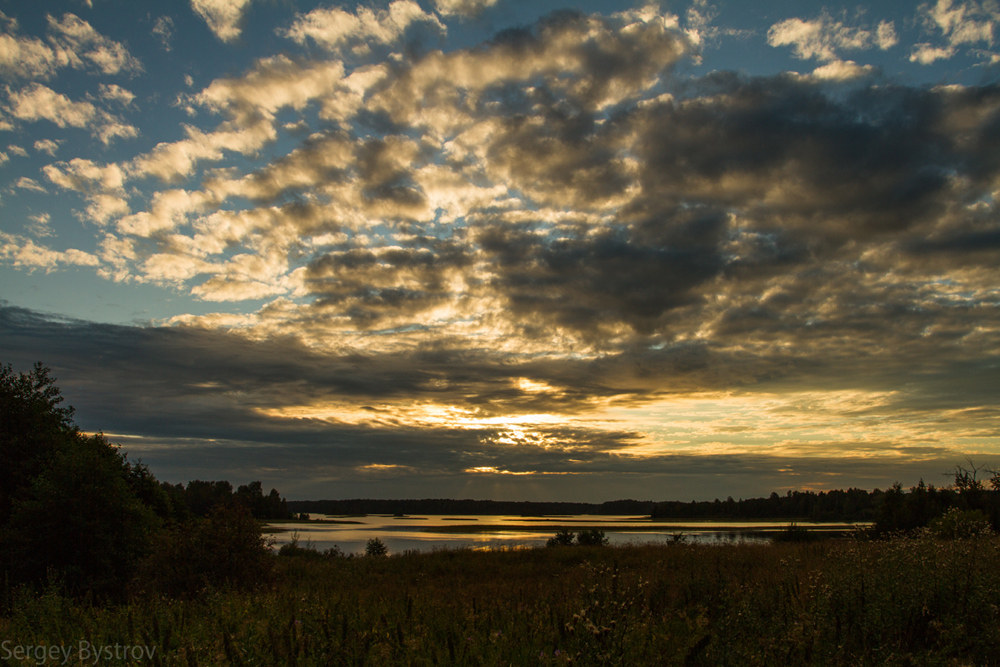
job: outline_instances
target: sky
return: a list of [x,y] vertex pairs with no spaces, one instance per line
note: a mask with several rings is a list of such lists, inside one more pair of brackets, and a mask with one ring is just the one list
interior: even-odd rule
[[1000,85],[1000,8],[995,0],[826,4],[780,0],[652,3],[415,0],[339,5],[300,0],[49,0],[0,2],[0,362],[26,372],[36,360],[51,368],[82,429],[102,432],[167,482],[201,479],[259,480],[291,499],[455,497],[506,500],[680,500],[752,497],[779,491],[946,484],[955,465],[1000,465]]

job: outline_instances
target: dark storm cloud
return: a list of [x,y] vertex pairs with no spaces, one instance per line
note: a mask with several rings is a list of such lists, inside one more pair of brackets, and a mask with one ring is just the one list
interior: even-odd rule
[[450,107],[480,116],[513,111],[504,101],[528,100],[537,88],[541,97],[563,100],[569,108],[590,113],[608,105],[614,105],[641,91],[665,69],[675,64],[689,47],[683,36],[665,29],[661,21],[634,23],[626,29],[622,20],[586,15],[573,11],[559,11],[541,19],[532,26],[503,31],[492,40],[476,48],[446,54],[436,51],[414,61],[393,66],[394,72],[373,91],[373,109],[383,110],[400,126],[414,126],[423,110]]
[[[0,334],[7,359],[25,368],[39,359],[53,368],[63,381],[67,393],[77,394],[81,412],[92,414],[95,423],[110,418],[113,428],[180,437],[202,436],[257,440],[254,434],[267,420],[253,409],[307,404],[314,399],[338,399],[348,408],[386,400],[405,398],[457,401],[460,397],[484,408],[547,409],[545,396],[533,397],[510,384],[524,374],[575,386],[563,388],[558,401],[571,410],[598,395],[612,395],[623,391],[621,386],[604,385],[584,363],[552,368],[545,363],[519,363],[509,355],[433,345],[411,351],[379,355],[318,353],[292,338],[253,341],[234,333],[190,327],[137,327],[54,320],[21,308],[0,308]],[[318,421],[299,420],[305,434],[311,432]],[[290,428],[284,420],[273,420],[274,428]],[[241,427],[244,418],[253,422]]]
[[405,140],[391,137],[386,139],[370,138],[361,143],[356,149],[356,163],[361,181],[361,192],[365,200],[381,203],[394,204],[399,213],[421,210],[425,203],[423,194],[412,178],[409,161],[403,157],[412,152],[404,144]]
[[[344,133],[330,133],[309,137],[301,146],[285,156],[272,162],[265,167],[251,174],[246,178],[242,193],[254,202],[271,203],[283,197],[299,195],[313,189],[319,184],[327,185],[342,182],[348,178],[347,170],[351,162],[352,142]],[[217,187],[213,178],[206,180],[206,189],[211,191]]]
[[871,88],[841,100],[816,84],[791,77],[743,79],[731,74],[717,74],[702,83],[702,95],[647,108],[631,120],[640,139],[637,143],[646,167],[642,172],[643,202],[684,201],[733,208],[764,229],[772,228],[834,242],[898,232],[938,218],[954,195],[948,176],[961,169],[969,157],[953,147],[953,137],[939,129],[945,115],[947,93],[888,87]]
[[[700,83],[698,94],[643,107],[613,121],[628,127],[634,143],[621,151],[638,155],[641,193],[619,211],[617,223],[546,231],[543,225],[483,224],[475,239],[499,268],[493,286],[506,297],[513,314],[543,317],[588,336],[609,324],[623,323],[642,335],[667,325],[666,312],[722,296],[769,291],[775,280],[787,283],[767,296],[769,303],[733,304],[717,332],[724,335],[819,324],[878,330],[899,326],[899,315],[929,323],[959,312],[954,308],[926,303],[926,285],[865,286],[856,282],[907,266],[907,255],[937,250],[951,254],[939,267],[944,273],[995,256],[996,211],[988,202],[998,172],[991,138],[1000,119],[996,90],[956,92],[949,89],[919,90],[887,86],[839,96],[808,80],[787,76],[752,79],[719,73]],[[575,142],[563,166],[557,149],[550,144],[543,184],[573,181],[573,164],[589,164],[574,154],[581,151],[601,162],[608,148],[592,148],[585,140]],[[521,142],[524,151],[546,152],[540,142]],[[822,316],[808,310],[808,301],[828,311]],[[589,198],[568,194],[585,209]],[[912,279],[919,270],[914,263],[906,269]],[[595,178],[614,187],[615,177]]]
[[539,102],[549,107],[539,122],[532,122],[531,117],[513,116],[505,119],[500,130],[489,146],[487,157],[487,170],[492,177],[508,182],[540,204],[558,206],[571,206],[579,211],[605,204],[624,193],[631,180],[615,141],[599,129],[592,114],[573,109],[565,109],[548,99]]
[[422,312],[453,296],[447,283],[449,276],[470,266],[473,258],[466,246],[454,240],[443,240],[427,237],[417,237],[406,242],[407,247],[359,248],[325,253],[309,263],[304,280],[305,288],[315,297],[314,306],[318,310],[333,309],[347,315],[358,327],[365,328],[376,325],[385,316],[415,318]]
[[[567,454],[586,459],[607,459],[606,451],[626,446],[637,436],[627,431],[590,431],[582,427],[550,425],[511,447],[505,426],[413,425],[391,407],[379,406],[380,401],[403,399],[456,401],[462,396],[476,395],[469,404],[488,409],[546,409],[545,399],[528,396],[510,385],[511,374],[544,368],[511,368],[501,360],[445,350],[380,358],[319,356],[291,340],[256,342],[216,331],[182,328],[139,328],[52,320],[23,309],[0,308],[0,336],[7,360],[24,370],[38,358],[51,367],[83,428],[130,435],[122,444],[143,458],[171,469],[184,465],[203,466],[278,465],[279,460],[302,470],[321,465],[348,468],[375,463],[454,472],[473,467],[494,465],[534,471],[539,466],[560,469]],[[613,393],[585,368],[563,373],[564,380],[580,383],[556,400],[563,408],[593,400],[597,392]],[[300,404],[319,398],[334,404],[328,419],[278,417],[258,410]],[[367,413],[373,421],[361,424],[337,421],[337,403],[349,414]]]
[[[682,396],[712,388],[794,392],[845,388],[894,389],[918,384],[919,389],[871,412],[872,419],[906,420],[921,412],[987,435],[998,417],[987,408],[1000,398],[996,367],[977,363],[957,364],[946,358],[905,371],[889,359],[857,379],[852,368],[834,368],[802,352],[795,358],[742,358],[715,352],[702,344],[658,350],[643,348],[590,360],[526,360],[513,356],[438,345],[407,353],[376,355],[321,355],[292,339],[250,340],[235,334],[187,327],[143,328],[54,320],[19,308],[0,308],[0,341],[7,359],[23,370],[38,359],[52,367],[83,428],[128,435],[121,445],[170,480],[228,475],[234,479],[266,477],[289,488],[311,489],[316,480],[337,479],[343,494],[380,495],[378,480],[394,474],[404,489],[414,475],[439,476],[441,495],[459,495],[467,469],[479,480],[502,478],[520,493],[549,497],[588,497],[596,483],[609,490],[623,476],[643,483],[626,496],[676,497],[676,489],[700,498],[699,485],[725,474],[735,489],[755,489],[765,481],[779,490],[825,475],[835,489],[842,477],[885,485],[896,479],[949,469],[954,463],[930,441],[911,451],[900,450],[898,443],[823,443],[814,445],[818,452],[839,447],[839,460],[818,462],[805,444],[785,455],[663,453],[638,458],[625,453],[645,436],[626,420],[594,429],[583,416],[602,397],[628,407],[675,393]],[[543,412],[565,415],[564,423],[540,424],[522,431],[504,424],[412,423],[398,401],[430,401],[479,409],[482,416]],[[326,419],[275,415],[266,410],[308,404],[313,399],[331,406]],[[546,473],[545,493],[503,473]],[[513,381],[524,376],[548,386],[543,392],[523,390]],[[337,419],[338,404],[346,415],[368,414],[372,420],[362,423]],[[669,476],[675,486],[657,491],[656,475]],[[952,417],[934,415],[941,409],[956,411]],[[796,471],[777,474],[777,467]]]
[[[649,239],[649,230],[622,227],[593,230],[589,234],[541,241],[528,229],[499,224],[480,229],[477,239],[485,254],[495,262],[497,277],[492,286],[507,297],[510,310],[516,316],[543,317],[555,325],[590,334],[598,334],[603,325],[627,324],[639,333],[653,332],[666,311],[703,301],[694,289],[719,273],[724,266],[721,254],[712,241],[717,241],[721,225],[717,218],[687,222],[664,222],[657,239]],[[685,227],[705,227],[694,235],[704,243],[670,243],[669,236],[685,237]]]
[[[656,22],[634,24],[629,31],[617,30],[614,21],[586,15],[574,10],[561,10],[542,18],[533,27],[502,31],[485,48],[500,59],[524,62],[552,57],[550,51],[557,44],[563,49],[559,56],[579,63],[579,73],[547,81],[552,86],[567,91],[569,97],[581,107],[596,108],[617,97],[616,89],[637,90],[643,87],[665,67],[674,64],[688,47],[682,36],[665,32]],[[556,69],[553,61],[550,72]]]

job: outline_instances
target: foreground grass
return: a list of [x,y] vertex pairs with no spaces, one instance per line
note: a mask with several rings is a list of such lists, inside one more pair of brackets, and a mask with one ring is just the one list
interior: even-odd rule
[[[102,607],[73,602],[53,593],[19,599],[0,623],[0,638],[21,645],[155,645],[155,656],[140,662],[159,665],[776,665],[1000,665],[1000,542],[995,538],[953,541],[903,538],[878,542],[832,541],[804,544],[697,546],[574,547],[494,552],[451,551],[360,559],[279,558],[274,582],[253,592],[214,591],[188,601],[139,595],[129,605]],[[127,664],[112,657],[99,664]]]

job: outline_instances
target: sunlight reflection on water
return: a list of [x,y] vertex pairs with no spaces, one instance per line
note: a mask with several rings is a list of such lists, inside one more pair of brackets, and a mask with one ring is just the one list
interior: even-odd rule
[[[337,546],[344,553],[363,553],[368,540],[377,537],[388,547],[390,553],[466,548],[478,549],[540,547],[561,527],[596,527],[603,530],[612,545],[658,543],[669,543],[675,534],[683,534],[685,543],[710,544],[766,543],[767,533],[787,528],[789,523],[784,521],[726,522],[691,521],[652,522],[648,517],[624,516],[562,516],[528,517],[495,515],[456,516],[406,515],[333,516],[313,514],[310,518],[324,521],[296,522],[271,522],[271,526],[280,531],[273,534],[276,549],[297,537],[301,547],[309,545],[321,551]],[[810,523],[802,525],[812,530],[849,530],[852,525]]]

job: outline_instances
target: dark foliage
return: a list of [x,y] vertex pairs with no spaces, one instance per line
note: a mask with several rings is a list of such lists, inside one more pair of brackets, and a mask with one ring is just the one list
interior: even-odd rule
[[63,400],[53,378],[49,376],[49,370],[38,362],[30,373],[14,373],[10,365],[0,367],[0,460],[4,461],[0,469],[0,526],[9,522],[14,500],[25,495],[33,479],[39,475],[57,452],[74,446],[78,432],[73,420],[73,408],[58,406]]
[[388,549],[384,543],[379,538],[375,537],[368,540],[366,544],[365,555],[369,557],[383,557],[388,555]]
[[234,491],[231,483],[227,481],[211,481],[193,480],[186,485],[162,483],[161,487],[165,494],[169,496],[174,506],[174,512],[180,519],[189,516],[208,517],[216,507],[237,504],[248,509],[253,517],[262,520],[277,520],[293,518],[286,502],[276,489],[271,489],[268,495],[263,494],[261,481],[256,481],[240,486]]
[[808,542],[815,541],[822,539],[822,535],[798,525],[793,522],[785,529],[774,534],[771,539],[775,542]]
[[977,478],[980,470],[970,463],[970,468],[958,466],[953,474],[954,484],[949,488],[937,488],[933,485],[926,485],[923,480],[906,492],[898,482],[882,496],[875,520],[874,532],[879,535],[910,531],[930,525],[952,511],[964,513],[967,518],[975,516],[981,518],[982,522],[1000,533],[1000,476],[994,470],[988,484]]
[[731,497],[724,501],[692,501],[688,503],[677,501],[657,503],[651,512],[652,518],[686,519],[719,518],[746,520],[770,518],[781,519],[805,519],[815,521],[841,521],[852,522],[873,520],[880,504],[883,492],[878,489],[870,492],[862,489],[851,488],[847,490],[835,490],[827,492],[789,491],[783,496],[775,492],[766,498],[755,498],[735,500]]
[[30,373],[15,373],[10,366],[0,366],[0,541],[0,600],[6,605],[18,587],[59,589],[74,596],[88,595],[102,599],[124,597],[130,587],[174,595],[194,594],[206,588],[249,588],[267,581],[274,561],[257,519],[289,517],[285,502],[274,488],[266,497],[259,481],[233,489],[229,482],[191,482],[186,486],[160,483],[144,463],[132,462],[101,434],[84,435],[73,421],[73,409],[59,406],[63,400],[48,369],[37,363]]
[[573,545],[576,534],[568,529],[562,529],[551,538],[548,539],[546,544],[548,547],[571,546]]
[[152,554],[146,561],[136,585],[143,590],[173,597],[194,597],[209,589],[252,589],[270,582],[273,565],[273,559],[268,540],[261,533],[260,526],[247,509],[239,505],[219,505],[205,518],[198,518],[172,527],[158,534]]
[[0,431],[0,446],[4,462],[0,522],[0,561],[6,586],[24,584],[35,586],[57,584],[76,594],[88,592],[101,597],[122,595],[125,585],[150,547],[150,541],[160,522],[156,515],[167,511],[145,466],[130,463],[103,435],[83,435],[72,421],[72,408],[59,408],[62,398],[48,369],[37,363],[30,374],[14,374],[9,366],[0,368],[0,398],[4,417]]
[[604,546],[608,545],[609,541],[604,532],[597,528],[591,528],[589,529],[581,530],[577,537],[577,543],[582,546]]

